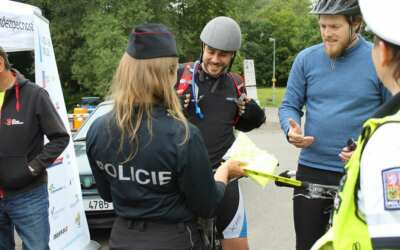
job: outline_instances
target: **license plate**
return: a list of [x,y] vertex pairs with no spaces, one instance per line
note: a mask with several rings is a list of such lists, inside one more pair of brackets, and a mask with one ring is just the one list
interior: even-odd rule
[[109,210],[113,210],[113,204],[109,202],[107,202],[101,199],[84,199],[84,206],[86,211],[96,211]]

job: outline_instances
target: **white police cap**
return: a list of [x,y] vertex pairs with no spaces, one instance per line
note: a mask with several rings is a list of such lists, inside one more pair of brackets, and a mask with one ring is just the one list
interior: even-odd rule
[[359,0],[359,3],[364,20],[371,31],[379,37],[386,41],[396,45],[400,45],[400,30],[399,26],[400,22],[400,0]]

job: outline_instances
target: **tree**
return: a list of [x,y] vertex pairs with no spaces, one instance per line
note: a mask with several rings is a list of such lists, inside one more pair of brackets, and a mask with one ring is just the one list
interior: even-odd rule
[[176,35],[179,52],[181,61],[191,61],[195,60],[199,57],[201,49],[201,42],[199,37],[202,29],[208,21],[217,16],[225,15],[230,16],[235,18],[237,14],[237,8],[234,0],[217,1],[211,0],[176,0],[173,4],[175,8],[171,12],[173,20],[171,24]]
[[79,31],[83,39],[82,46],[76,50],[72,58],[72,70],[73,78],[78,80],[80,84],[90,91],[93,95],[106,96],[114,73],[119,61],[127,46],[128,36],[133,26],[139,23],[146,22],[152,18],[152,11],[146,8],[144,1],[138,0],[99,0],[91,11],[86,13],[79,28]]
[[50,21],[54,47],[61,79],[68,104],[77,102],[81,95],[98,95],[103,97],[107,94],[111,80],[119,59],[126,49],[128,35],[134,25],[147,22],[157,22],[166,24],[172,30],[176,37],[181,61],[191,61],[197,59],[201,49],[199,35],[204,25],[212,18],[219,15],[226,15],[235,16],[237,12],[236,1],[230,0],[219,2],[208,0],[177,0],[173,1],[161,0],[97,0],[85,1],[81,0],[73,1],[29,0],[24,2],[35,5],[42,9],[45,15]]
[[273,52],[272,43],[268,41],[271,37],[276,39],[276,68],[277,84],[281,86],[286,85],[287,78],[294,58],[299,51],[308,46],[315,43],[319,40],[319,32],[316,18],[308,14],[310,9],[310,2],[307,0],[271,0],[268,4],[257,13],[256,18],[244,21],[242,24],[243,32],[247,35],[244,44],[242,52],[246,58],[251,58],[255,60],[255,64],[257,76],[257,82],[263,84],[270,85],[272,77],[272,56]]
[[24,1],[19,1],[37,6],[41,9],[45,17],[50,20],[50,27],[52,35],[52,41],[56,57],[58,69],[62,86],[63,87],[66,104],[70,107],[79,100],[81,95],[89,94],[89,91],[80,85],[78,80],[72,77],[71,70],[73,63],[71,59],[75,53],[76,49],[82,47],[83,40],[79,29],[81,21],[86,14],[86,11],[92,7],[93,1],[75,0],[76,1],[60,0],[56,1],[46,0],[28,0]]
[[242,48],[238,55],[232,68],[236,71],[242,72],[242,62],[244,58],[254,59],[255,63],[258,83],[269,85],[272,77],[272,45],[269,41],[269,37],[274,37],[277,43],[276,58],[277,65],[276,70],[279,85],[285,85],[294,56],[302,49],[318,41],[319,35],[315,18],[309,15],[309,0],[227,0],[223,1],[203,0],[79,0],[72,1],[64,0],[54,1],[50,0],[25,0],[24,2],[35,5],[42,9],[44,16],[49,19],[55,53],[66,102],[69,107],[79,102],[80,97],[86,95],[97,95],[103,98],[107,95],[111,81],[119,60],[126,49],[128,36],[133,26],[147,22],[156,22],[166,24],[176,36],[179,54],[181,62],[193,61],[199,58],[201,48],[200,33],[205,24],[214,17],[223,15],[232,17],[239,22],[242,30]]

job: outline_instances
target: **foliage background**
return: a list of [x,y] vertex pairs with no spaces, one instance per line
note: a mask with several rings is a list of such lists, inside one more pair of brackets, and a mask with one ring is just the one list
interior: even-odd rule
[[[304,48],[319,42],[320,39],[316,17],[308,14],[312,2],[308,0],[226,0],[222,1],[208,0],[76,0],[26,0],[21,2],[35,5],[42,9],[43,14],[50,22],[53,42],[60,76],[63,87],[67,105],[70,108],[79,101],[82,96],[106,96],[108,91],[113,74],[126,47],[129,33],[135,25],[146,22],[161,22],[170,27],[176,37],[181,62],[196,60],[199,55],[201,46],[199,35],[205,24],[214,17],[221,15],[230,16],[239,22],[242,30],[242,48],[235,62],[233,70],[242,72],[242,59],[255,59],[257,83],[259,87],[271,86],[273,45],[268,39],[272,37],[276,39],[276,66],[277,86],[285,86],[292,62],[297,53]],[[14,64],[18,67],[20,59],[16,58]]]

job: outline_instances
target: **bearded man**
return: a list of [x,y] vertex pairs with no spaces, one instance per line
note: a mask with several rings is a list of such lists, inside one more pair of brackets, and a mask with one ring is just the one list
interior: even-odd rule
[[[282,129],[286,135],[289,143],[301,149],[296,177],[300,180],[329,185],[338,185],[344,171],[344,163],[350,158],[352,151],[345,144],[351,138],[357,138],[361,131],[363,122],[373,115],[381,105],[390,95],[379,81],[372,62],[371,53],[372,44],[359,35],[362,25],[362,19],[357,0],[318,0],[311,13],[318,15],[322,43],[313,46],[305,49],[298,54],[293,64],[287,84],[287,89],[279,111],[279,116]],[[309,250],[314,242],[324,234],[329,221],[329,211],[333,205],[333,200],[315,199],[309,199],[307,191],[298,188],[294,193],[293,202],[294,220],[296,235],[296,250]],[[304,133],[301,127],[301,118],[303,114],[303,106],[306,110]]]
[[[192,124],[199,128],[207,149],[212,168],[217,169],[221,164],[225,154],[235,141],[234,129],[244,132],[250,131],[259,127],[265,122],[266,118],[264,111],[255,101],[245,95],[245,90],[241,77],[231,71],[231,67],[241,46],[241,32],[239,24],[232,18],[225,16],[220,16],[212,19],[205,25],[200,35],[201,45],[201,51],[199,60],[193,63],[184,64],[178,71],[178,80],[176,86],[177,92],[181,98],[185,115]],[[217,233],[223,250],[248,250],[247,227],[247,222],[243,196],[240,190],[239,181],[235,180],[228,184],[223,198],[215,212]],[[189,83],[190,87],[182,88],[184,82]]]

